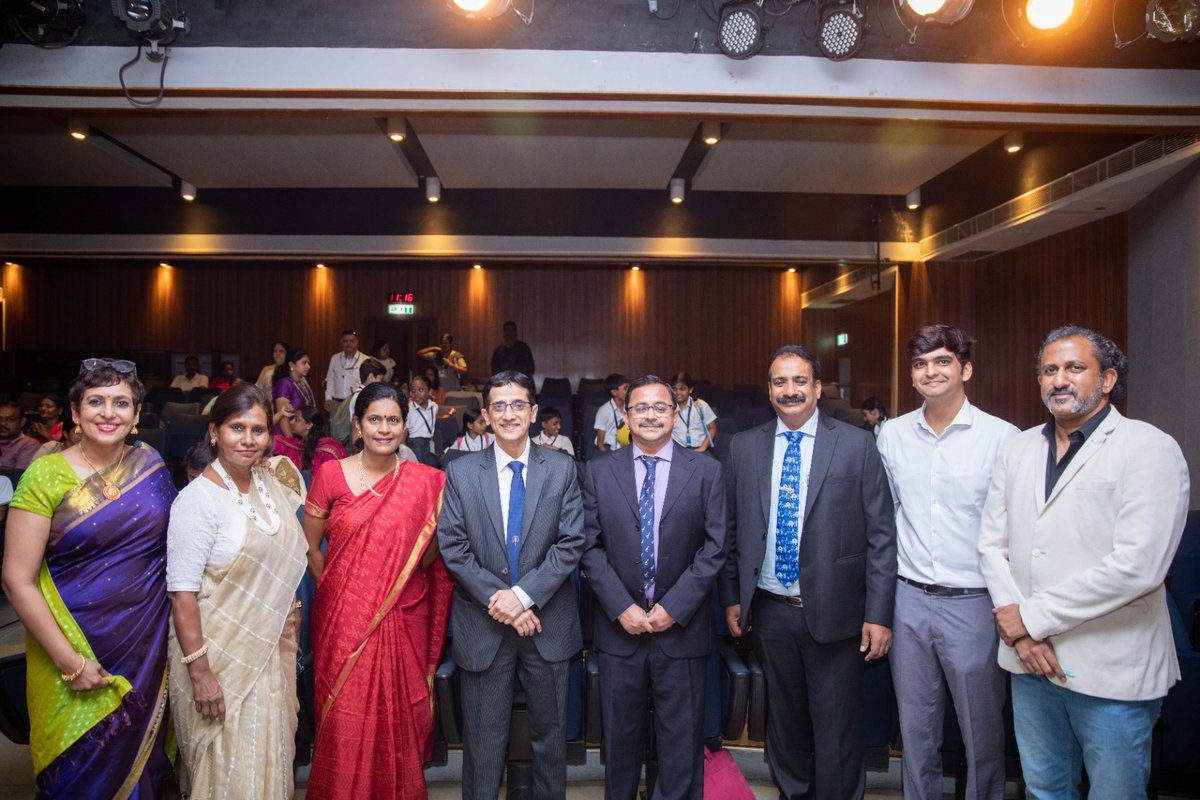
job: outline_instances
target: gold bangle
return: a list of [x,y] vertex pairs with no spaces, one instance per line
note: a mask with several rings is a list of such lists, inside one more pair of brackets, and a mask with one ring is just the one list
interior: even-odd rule
[[187,665],[206,655],[208,651],[207,643],[205,643],[196,651],[181,658],[181,662],[183,665]]
[[63,681],[70,684],[82,674],[86,666],[86,657],[81,654],[80,653],[81,661],[80,667],[70,674],[64,673],[60,673],[60,676]]

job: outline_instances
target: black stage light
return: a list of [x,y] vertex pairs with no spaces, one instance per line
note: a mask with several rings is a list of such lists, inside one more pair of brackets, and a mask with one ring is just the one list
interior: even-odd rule
[[974,0],[899,0],[899,4],[915,22],[952,25],[964,19],[973,8]]
[[0,3],[0,8],[6,16],[10,15],[18,31],[25,40],[34,45],[51,48],[64,47],[72,43],[84,26],[85,20],[80,0],[10,0],[6,3]]
[[491,19],[499,16],[508,10],[511,4],[511,0],[448,0],[448,6],[468,19]]
[[739,60],[747,59],[757,54],[764,47],[766,34],[761,0],[731,0],[720,7],[718,18],[717,41],[721,52],[728,57]]
[[1200,38],[1200,0],[1149,0],[1146,11],[1146,30],[1150,37],[1162,42],[1190,42]]
[[827,58],[834,61],[848,60],[858,54],[864,44],[865,30],[862,13],[857,6],[857,2],[844,2],[828,3],[822,10],[817,36],[817,41],[820,52]]
[[112,12],[119,22],[123,23],[132,35],[150,45],[150,52],[147,57],[154,62],[162,57],[160,48],[172,43],[180,36],[190,31],[190,22],[184,13],[173,13],[166,8],[162,0],[112,0],[111,5]]

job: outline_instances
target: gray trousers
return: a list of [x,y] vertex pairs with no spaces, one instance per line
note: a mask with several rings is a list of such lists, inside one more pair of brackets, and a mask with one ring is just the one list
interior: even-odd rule
[[902,768],[904,796],[911,799],[941,800],[943,775],[941,753],[947,689],[952,697],[966,750],[968,770],[966,797],[976,800],[1003,800],[1005,778],[1003,708],[1005,700],[1005,676],[997,662],[998,641],[989,594],[957,597],[938,597],[925,594],[922,590],[898,580],[894,616],[893,642],[889,656],[899,709],[903,748]]

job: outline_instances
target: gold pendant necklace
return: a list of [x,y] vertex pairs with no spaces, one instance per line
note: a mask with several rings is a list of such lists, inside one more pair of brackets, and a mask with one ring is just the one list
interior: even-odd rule
[[[81,439],[79,445],[80,453],[87,464],[104,483],[102,491],[103,496],[110,501],[114,501],[120,498],[121,494],[120,488],[105,478],[90,460],[87,455]],[[125,450],[124,444],[122,446],[122,452],[116,464],[117,469],[123,461]]]
[[[372,484],[368,482],[363,459],[363,453],[361,450],[358,455],[358,475],[361,486],[373,495],[377,497],[383,497],[383,494],[374,490]],[[395,465],[392,471],[394,480],[399,470],[401,460],[397,452],[395,459]]]

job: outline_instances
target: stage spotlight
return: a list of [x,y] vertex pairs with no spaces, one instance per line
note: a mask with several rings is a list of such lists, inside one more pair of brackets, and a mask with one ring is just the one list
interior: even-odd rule
[[1148,36],[1162,42],[1191,42],[1200,37],[1200,0],[1149,0],[1146,11],[1146,28]]
[[190,30],[190,20],[181,12],[174,14],[164,4],[162,0],[111,0],[111,11],[119,22],[123,23],[130,33],[150,46],[150,52],[146,57],[152,61],[160,61],[164,56],[160,48],[174,42],[179,36],[187,34]]
[[468,19],[491,19],[499,16],[507,11],[511,4],[511,0],[448,0],[448,6]]
[[921,204],[921,190],[919,186],[908,193],[905,199],[906,207],[910,210],[915,210],[919,208]]
[[441,198],[441,186],[440,179],[436,177],[427,177],[425,180],[425,191],[428,202],[433,203],[438,203]]
[[1003,147],[1006,152],[1013,155],[1023,149],[1023,134],[1019,131],[1011,131],[1006,133],[1003,139]]
[[865,29],[862,12],[858,8],[856,2],[838,2],[828,4],[823,8],[817,34],[817,41],[820,52],[827,58],[834,61],[842,61],[854,57],[861,49],[864,43]]
[[684,201],[686,181],[682,178],[671,178],[669,185],[669,193],[672,203],[676,204],[680,204]]
[[81,0],[9,0],[8,4],[0,1],[0,11],[10,13],[14,25],[22,37],[30,43],[40,47],[56,48],[67,46],[75,40],[85,24]]
[[1018,6],[1018,17],[1030,38],[1043,35],[1068,33],[1078,28],[1087,18],[1091,9],[1091,0],[1023,0]]
[[719,11],[717,37],[718,45],[722,53],[728,57],[739,60],[747,59],[757,54],[764,47],[766,34],[761,0],[733,0],[722,5]]
[[918,22],[952,25],[964,19],[973,8],[974,0],[899,0],[900,5],[907,10],[908,14]]

